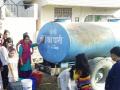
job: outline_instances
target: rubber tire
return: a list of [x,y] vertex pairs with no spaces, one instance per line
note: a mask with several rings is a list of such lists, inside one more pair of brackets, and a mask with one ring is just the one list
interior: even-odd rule
[[104,71],[103,78],[101,82],[103,82],[104,83],[108,74],[108,73],[111,68],[113,64],[111,61],[111,60],[112,59],[99,57],[94,59],[89,60],[89,63],[91,71],[91,81],[93,89],[93,90],[97,90],[98,89],[97,84],[95,81],[96,76],[98,71],[102,69]]

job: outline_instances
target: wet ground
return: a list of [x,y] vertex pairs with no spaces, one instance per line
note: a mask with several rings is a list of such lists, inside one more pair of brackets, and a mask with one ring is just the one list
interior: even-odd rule
[[[39,89],[38,90],[61,90],[59,89],[58,89],[57,78],[58,77],[47,75],[49,74],[44,74],[44,76],[42,82],[39,86]],[[95,90],[104,90],[104,83],[101,83],[97,84],[98,89],[97,87]]]
[[51,76],[47,74],[44,74],[44,76],[40,85],[39,84],[39,89],[37,90],[60,90],[58,88],[57,81],[57,77],[55,76]]

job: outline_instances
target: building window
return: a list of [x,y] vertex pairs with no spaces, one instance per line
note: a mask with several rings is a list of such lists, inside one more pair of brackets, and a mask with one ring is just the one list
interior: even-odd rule
[[87,17],[86,15],[85,22],[107,22],[109,18],[113,18],[113,16],[111,15],[88,15]]
[[72,19],[72,8],[55,8],[54,11],[54,15],[55,19]]
[[79,17],[75,17],[75,22],[79,22]]

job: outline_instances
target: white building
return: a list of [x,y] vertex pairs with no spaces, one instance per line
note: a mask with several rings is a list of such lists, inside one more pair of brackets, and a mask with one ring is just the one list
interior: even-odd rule
[[[120,6],[120,0],[6,0],[5,4],[6,9],[3,16],[5,17],[3,18],[14,18],[18,19],[18,17],[24,19],[32,18],[34,21],[36,25],[35,31],[40,29],[41,26],[48,22],[53,21],[57,19],[68,19],[72,21],[72,22],[76,22],[93,21],[104,21],[109,18],[114,18],[115,15],[120,15],[120,12],[116,13],[119,10]],[[38,3],[38,7],[37,5]]]
[[[74,22],[79,22],[90,21],[94,21],[96,20],[97,22],[97,18],[106,17],[112,17],[112,15],[114,15],[116,11],[120,8],[120,0],[30,0],[33,1],[31,2],[38,3],[39,7],[39,11],[38,15],[39,17],[39,21],[40,25],[42,25],[50,21],[54,21],[56,19],[69,19]],[[90,15],[94,15],[92,14],[97,15],[102,15],[100,16],[87,16]],[[29,0],[24,0],[27,1],[31,1]]]
[[[14,2],[16,1],[20,1],[18,0],[3,0],[5,1],[2,6],[0,10],[1,10],[0,15],[0,31],[2,34],[5,29],[6,29],[10,31],[11,33],[11,37],[13,38],[15,45],[21,38],[22,40],[23,34],[23,33],[28,32],[32,41],[35,40],[35,36],[34,38],[36,31],[36,23],[37,17],[38,17],[36,12],[37,10],[36,5],[32,4],[30,6],[28,9],[25,9],[25,6],[23,2],[19,4],[16,4],[20,2]],[[26,6],[28,5],[27,3]]]
[[[37,21],[37,29],[41,28],[39,27],[41,26],[48,22],[53,21],[56,19],[68,19],[72,21],[72,22],[76,22],[93,21],[97,21],[97,19],[106,18],[110,17],[112,18],[115,13],[120,7],[120,0],[7,0],[5,1],[13,4],[14,1],[15,6],[13,11],[12,9],[12,14],[7,12],[8,16],[12,16],[17,17],[15,16],[22,17],[34,17]],[[38,4],[38,9],[36,9],[37,7],[37,5],[33,7],[34,2],[35,3]],[[12,6],[10,5],[6,7],[10,8]]]

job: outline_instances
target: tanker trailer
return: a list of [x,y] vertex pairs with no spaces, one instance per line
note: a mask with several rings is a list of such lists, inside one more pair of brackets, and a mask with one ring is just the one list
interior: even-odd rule
[[[99,83],[104,82],[108,72],[111,67],[112,63],[110,58],[106,58],[110,55],[109,53],[110,49],[114,47],[115,46],[120,45],[120,30],[119,26],[120,24],[115,22],[97,23],[75,23],[69,22],[71,23],[66,23],[62,22],[62,23],[55,22],[51,22],[46,24],[41,28],[37,38],[37,43],[39,44],[38,48],[40,53],[46,61],[51,63],[58,64],[65,62],[70,62],[75,60],[75,57],[77,54],[84,53],[87,55],[91,69],[92,82],[93,86],[96,86],[96,83],[101,82]],[[42,43],[40,43],[42,37],[43,39],[44,37],[44,42]]]

